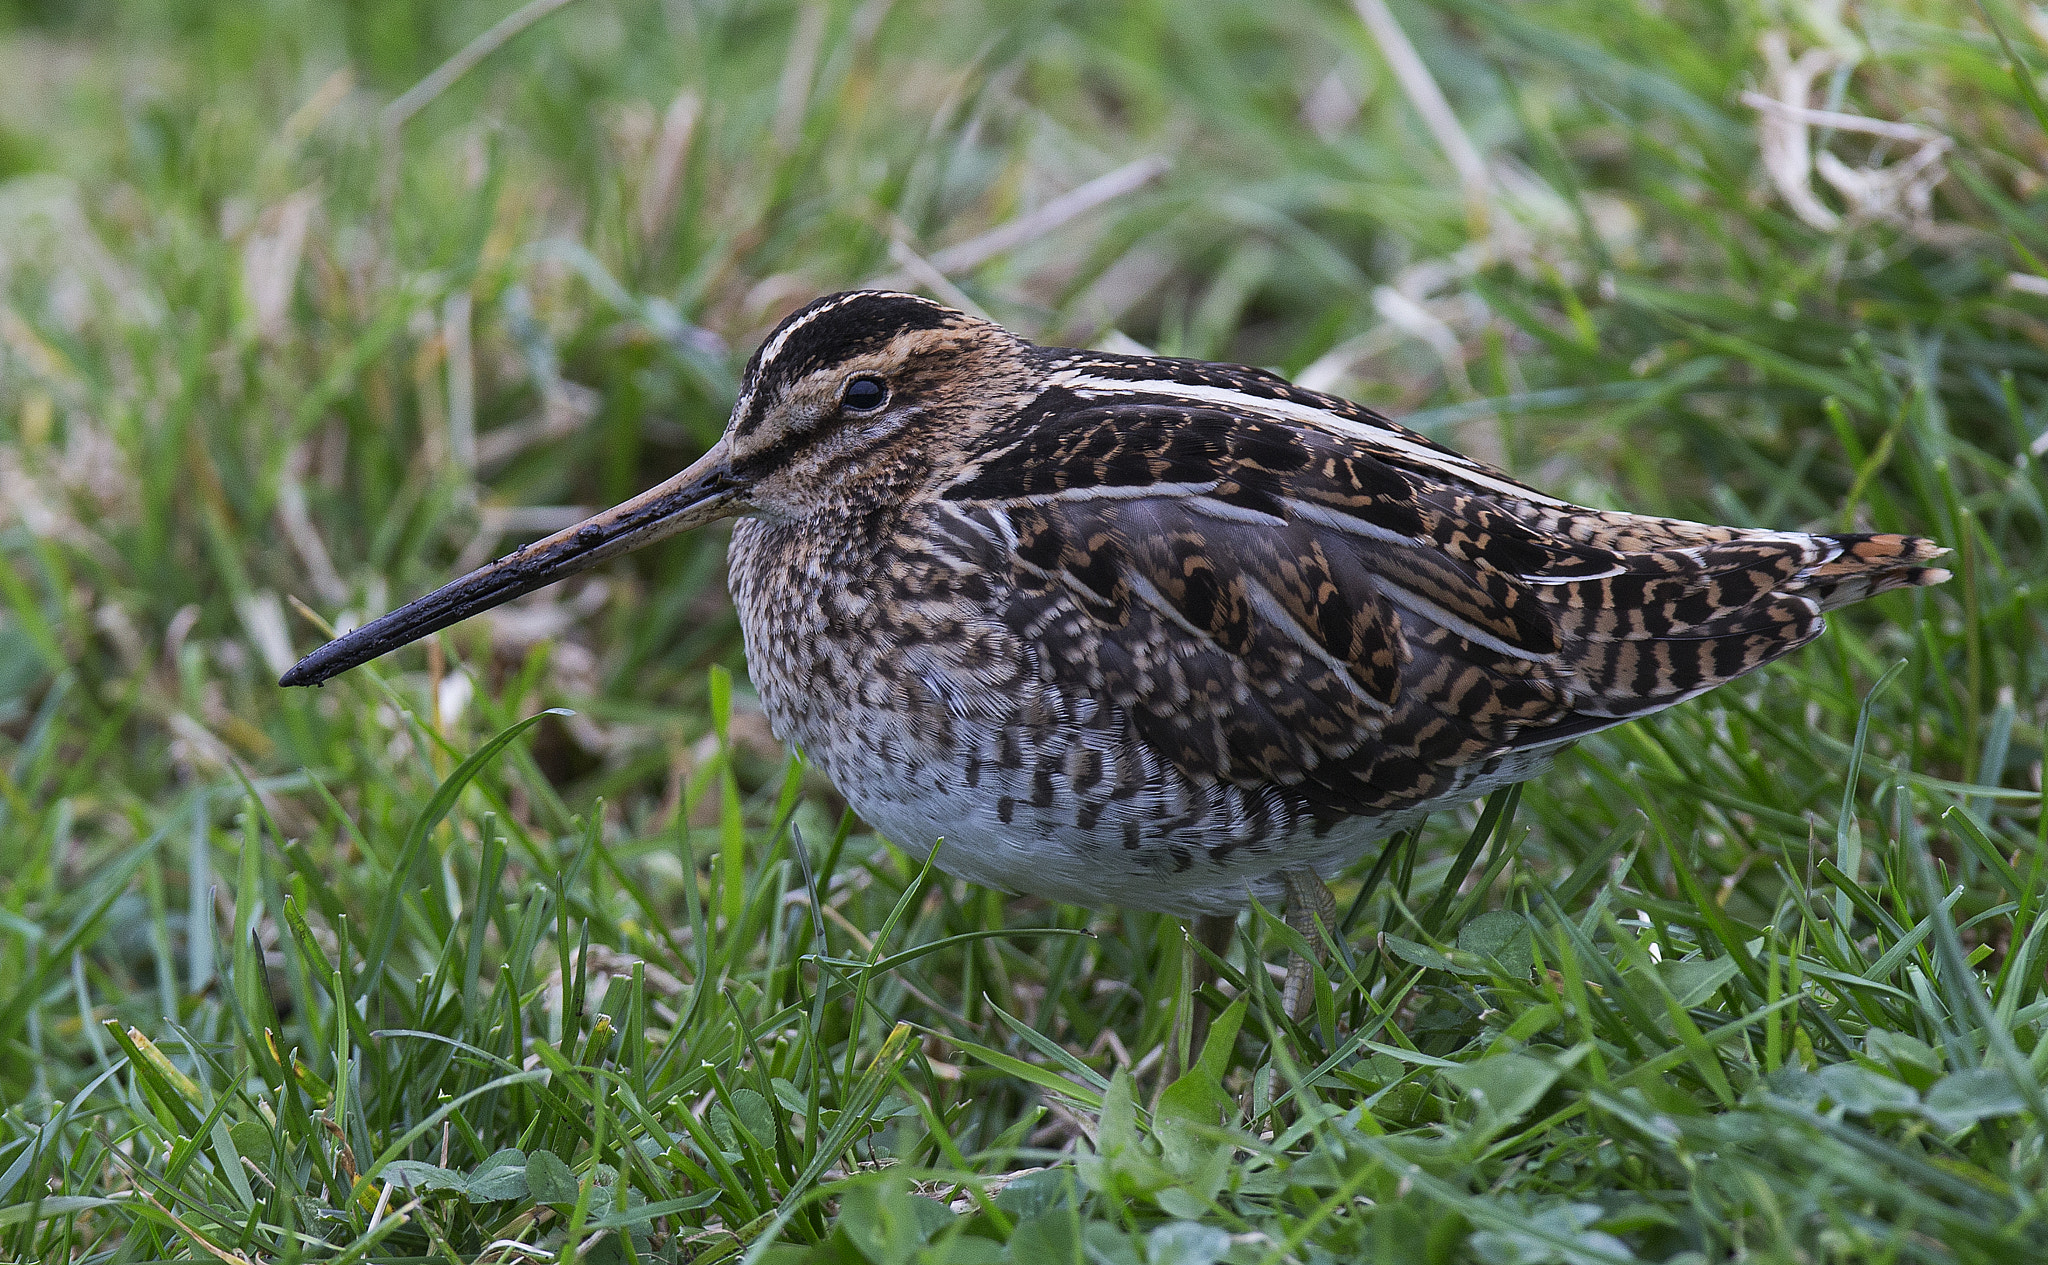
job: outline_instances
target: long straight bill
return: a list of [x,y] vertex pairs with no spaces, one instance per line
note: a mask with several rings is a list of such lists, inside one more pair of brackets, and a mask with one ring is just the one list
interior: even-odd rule
[[318,648],[285,673],[279,683],[285,686],[314,685],[457,622],[589,568],[602,561],[727,515],[739,499],[741,487],[729,469],[726,444],[722,440],[689,468],[635,498],[504,557]]

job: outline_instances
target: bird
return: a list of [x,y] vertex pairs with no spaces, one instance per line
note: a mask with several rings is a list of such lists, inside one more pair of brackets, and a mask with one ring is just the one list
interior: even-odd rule
[[[1942,582],[1941,545],[1918,535],[1757,530],[1586,508],[1555,498],[1354,402],[1246,365],[1037,345],[993,322],[911,294],[862,289],[821,297],[784,319],[750,357],[725,432],[699,460],[635,498],[506,556],[320,647],[283,675],[282,685],[310,685],[621,553],[730,516],[729,576],[751,678],[776,737],[806,754],[878,833],[946,872],[1012,894],[1181,915],[1209,941],[1255,898],[1284,908],[1296,930],[1335,929],[1325,880],[1426,815],[1531,777],[1568,744],[1739,678],[1819,637],[1825,612],[1891,589]],[[1285,1005],[1298,1011],[1304,974],[1295,966]]]

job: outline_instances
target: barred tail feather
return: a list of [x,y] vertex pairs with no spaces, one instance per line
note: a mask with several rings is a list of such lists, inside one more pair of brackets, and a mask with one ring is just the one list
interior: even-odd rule
[[1833,545],[1836,551],[1830,559],[1803,572],[1787,590],[1811,595],[1820,601],[1823,611],[1836,609],[1892,589],[1938,584],[1952,577],[1947,569],[1926,565],[1949,551],[1930,539],[1896,534],[1843,534],[1820,537]]

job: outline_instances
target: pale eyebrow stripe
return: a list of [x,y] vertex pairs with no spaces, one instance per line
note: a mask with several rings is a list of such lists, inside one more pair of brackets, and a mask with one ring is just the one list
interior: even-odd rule
[[817,307],[799,319],[787,324],[778,330],[758,354],[755,382],[751,382],[736,401],[733,410],[734,416],[744,418],[751,408],[754,396],[754,387],[781,353],[791,337],[817,320],[863,296],[863,292],[855,291]]

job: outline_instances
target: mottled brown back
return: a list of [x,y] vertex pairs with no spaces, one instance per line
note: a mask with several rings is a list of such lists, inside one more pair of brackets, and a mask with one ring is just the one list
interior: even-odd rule
[[1882,590],[1940,578],[1923,564],[1943,551],[1914,537],[1757,532],[1580,509],[1548,498],[1340,399],[1304,391],[1254,369],[1047,350],[1047,391],[985,442],[988,452],[940,494],[980,546],[983,564],[1011,578],[1001,618],[1020,636],[1043,647],[1049,668],[1066,687],[1131,710],[1144,737],[1186,774],[1248,786],[1276,782],[1336,812],[1380,813],[1436,797],[1457,782],[1460,769],[1516,749],[1546,747],[1701,693],[1795,649],[1822,631],[1822,611]]

